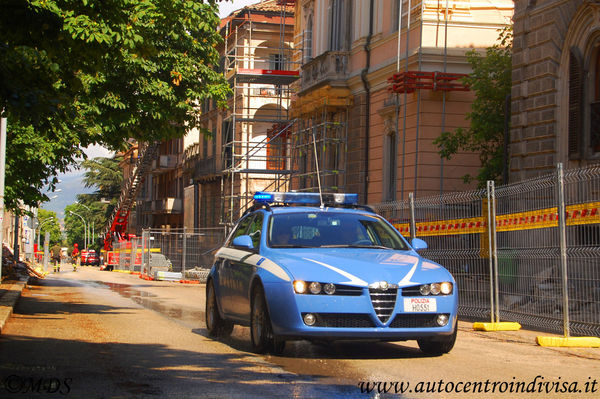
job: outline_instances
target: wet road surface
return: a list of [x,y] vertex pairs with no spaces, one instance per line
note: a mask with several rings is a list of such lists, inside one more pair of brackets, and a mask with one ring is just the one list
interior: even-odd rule
[[[391,382],[390,389],[407,389],[404,395],[383,394],[379,397],[481,397],[482,394],[443,392],[466,382],[530,382],[538,375],[536,382],[578,382],[583,392],[575,392],[576,397],[595,397],[600,393],[585,392],[585,384],[600,379],[600,349],[551,349],[537,347],[534,342],[536,332],[477,333],[470,330],[470,324],[461,323],[457,345],[451,353],[441,357],[423,357],[415,342],[313,344],[303,341],[289,343],[281,356],[259,356],[250,352],[249,329],[236,326],[231,337],[218,342],[208,338],[204,326],[204,286],[161,282],[147,282],[130,275],[102,272],[92,268],[82,268],[78,273],[63,272],[40,281],[31,281],[0,338],[0,385],[0,397],[13,397],[48,396],[43,384],[54,390],[57,386],[72,397],[282,397],[364,397],[378,397],[376,391],[361,393],[366,383]],[[515,397],[509,392],[492,394],[488,392],[485,397]],[[523,397],[541,397],[549,394],[536,392],[519,395]],[[430,393],[418,392],[429,387]],[[564,394],[549,392],[551,397]]]

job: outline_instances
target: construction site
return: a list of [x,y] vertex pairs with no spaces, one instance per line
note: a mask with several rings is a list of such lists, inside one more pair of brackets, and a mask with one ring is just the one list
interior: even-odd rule
[[[452,1],[446,3],[397,1],[352,2],[342,1],[313,1],[305,2],[270,0],[245,7],[222,19],[219,31],[223,39],[219,68],[232,89],[227,109],[220,109],[210,99],[201,104],[201,125],[210,136],[191,129],[184,138],[162,143],[139,143],[135,162],[126,172],[125,184],[115,213],[104,233],[108,241],[128,235],[140,235],[143,228],[163,229],[231,227],[249,206],[255,191],[290,191],[356,192],[363,204],[407,198],[409,192],[425,195],[468,189],[473,186],[463,182],[462,176],[479,166],[477,154],[460,153],[451,161],[441,159],[433,142],[443,131],[469,126],[465,117],[474,96],[460,79],[470,71],[465,55],[467,47],[483,48],[494,43],[499,29],[508,24],[512,9],[512,1],[499,1],[484,7]],[[391,5],[392,15],[384,12]]]

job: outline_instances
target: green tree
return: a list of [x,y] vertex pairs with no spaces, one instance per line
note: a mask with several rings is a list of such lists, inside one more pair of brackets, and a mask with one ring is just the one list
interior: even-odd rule
[[85,215],[82,210],[83,208],[76,203],[65,206],[65,215],[64,222],[68,245],[71,246],[75,243],[77,243],[80,249],[85,249],[85,226],[83,220],[78,216],[71,212],[75,212],[85,219]]
[[101,239],[97,237],[101,229],[105,226],[115,207],[121,192],[121,188],[123,180],[123,172],[120,168],[119,163],[122,159],[119,155],[111,158],[105,158],[101,157],[83,161],[81,165],[85,170],[83,181],[85,187],[97,189],[92,194],[81,194],[77,196],[78,203],[85,205],[73,210],[88,218],[89,223],[94,227],[95,236],[93,240],[93,247],[97,249],[101,246]]
[[211,67],[218,64],[219,55],[216,49],[221,40],[216,28],[219,22],[216,1],[180,0],[0,0],[0,109],[8,120],[6,190],[6,206],[15,209],[17,198],[32,206],[47,198],[41,191],[45,188],[53,189],[57,183],[56,174],[65,171],[82,156],[80,148],[96,143],[120,150],[127,138],[151,141],[182,136],[187,128],[200,128],[198,103],[211,97],[224,107],[230,90],[223,76]]
[[466,175],[462,178],[466,181],[477,180],[480,187],[485,186],[487,180],[501,181],[504,163],[508,161],[503,159],[504,143],[505,101],[511,90],[512,52],[512,29],[506,28],[501,31],[498,43],[486,49],[485,56],[481,56],[476,50],[467,52],[467,59],[472,68],[472,73],[462,80],[475,92],[476,97],[472,105],[472,111],[466,116],[470,121],[470,128],[459,128],[452,132],[445,132],[433,142],[438,146],[440,155],[446,159],[450,159],[460,151],[467,151],[479,153],[481,165],[477,176]]
[[36,231],[41,225],[41,229],[39,229],[40,235],[40,245],[43,245],[45,241],[45,233],[48,232],[50,233],[50,244],[62,243],[62,234],[61,229],[56,213],[52,211],[42,209],[38,209],[38,213],[37,218]]

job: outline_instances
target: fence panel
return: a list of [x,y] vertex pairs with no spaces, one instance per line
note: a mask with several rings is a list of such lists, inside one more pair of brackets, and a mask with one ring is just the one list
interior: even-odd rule
[[[600,166],[564,171],[564,192],[565,198],[567,302],[563,294],[563,287],[559,222],[559,172],[529,180],[495,188],[495,237],[489,233],[487,194],[484,190],[450,194],[414,200],[414,219],[411,219],[409,201],[376,204],[371,207],[391,222],[407,238],[410,234],[410,224],[415,223],[417,237],[425,238],[430,248],[421,252],[423,256],[444,265],[456,278],[459,294],[459,312],[460,316],[487,317],[492,311],[499,312],[501,320],[518,322],[524,325],[548,331],[600,336]],[[495,241],[496,262],[490,260]],[[494,266],[499,277],[492,285]],[[491,304],[491,292],[498,300]]]
[[[148,230],[144,231],[141,244],[142,248],[142,264],[152,266],[154,254],[161,254],[161,266],[165,262],[169,264],[169,271],[176,272],[182,272],[193,270],[206,270],[211,268],[214,256],[217,250],[221,247],[225,237],[225,228],[202,228],[200,229],[190,229]],[[151,273],[150,269],[147,273]]]
[[557,200],[557,174],[552,174],[538,178],[496,188],[497,217],[496,221],[497,239],[499,291],[499,303],[501,319],[519,322],[523,325],[535,327],[550,331],[561,332],[563,317],[562,308],[561,271]]
[[600,336],[600,166],[565,171],[564,177],[565,185],[567,253],[568,266],[567,270],[569,302],[569,311],[570,329],[575,334]]

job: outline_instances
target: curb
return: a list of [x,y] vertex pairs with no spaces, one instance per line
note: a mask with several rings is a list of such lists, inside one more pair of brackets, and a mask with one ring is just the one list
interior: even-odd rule
[[30,277],[25,277],[18,281],[17,281],[10,285],[0,285],[0,287],[7,290],[0,298],[0,334],[1,334],[5,324],[13,312],[14,307],[21,295],[22,291],[27,284]]

